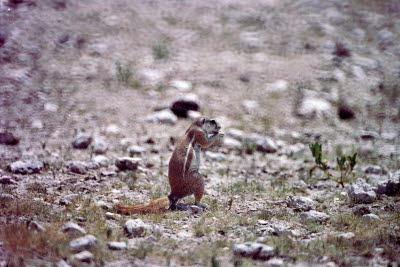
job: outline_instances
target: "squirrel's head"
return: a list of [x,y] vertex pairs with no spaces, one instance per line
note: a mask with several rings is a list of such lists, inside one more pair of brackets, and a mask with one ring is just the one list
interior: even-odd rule
[[206,118],[208,117],[198,117],[193,123],[193,125],[195,125],[203,130],[207,135],[212,134],[217,134],[221,128],[221,126],[215,121],[217,120]]

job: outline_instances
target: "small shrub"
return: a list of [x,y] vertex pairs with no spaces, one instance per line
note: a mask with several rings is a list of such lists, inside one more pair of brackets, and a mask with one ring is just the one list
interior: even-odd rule
[[152,49],[153,55],[156,60],[159,60],[168,59],[170,55],[170,51],[169,50],[165,44],[157,44],[152,47]]
[[149,254],[153,252],[153,243],[150,241],[144,241],[139,244],[138,248],[131,251],[130,254],[132,256],[139,259],[143,259]]
[[69,242],[68,237],[61,233],[56,228],[52,227],[46,226],[47,232],[35,232],[29,229],[26,223],[17,223],[15,224],[8,224],[0,228],[0,241],[4,243],[4,247],[10,254],[9,262],[5,266],[22,266],[17,261],[22,261],[25,259],[31,259],[37,257],[44,257],[56,260],[55,259],[69,256],[68,244]]
[[117,80],[120,84],[127,86],[129,86],[135,88],[139,88],[141,87],[141,83],[135,79],[134,80],[134,75],[132,71],[131,70],[131,64],[127,63],[129,64],[122,65],[118,60],[115,64]]
[[260,215],[259,213],[258,215],[258,219],[262,220],[266,220],[267,221],[271,220],[274,216],[272,212],[265,211],[261,211]]
[[337,162],[337,166],[340,176],[335,178],[329,171],[328,164],[328,160],[322,160],[322,146],[318,141],[309,145],[309,147],[315,160],[315,166],[312,167],[309,172],[310,178],[315,169],[320,169],[326,174],[328,178],[333,180],[338,183],[344,188],[344,183],[349,181],[351,176],[355,177],[353,170],[356,164],[357,160],[357,153],[351,156],[349,155],[347,156],[343,155],[336,158]]
[[129,84],[131,80],[132,76],[132,73],[130,69],[130,65],[128,64],[123,66],[118,60],[115,64],[116,69],[117,77],[118,82],[125,84]]
[[205,224],[205,220],[203,217],[198,223],[194,225],[194,230],[196,238],[197,237],[201,237],[207,235],[211,232],[211,229]]
[[254,154],[254,153],[256,150],[257,146],[256,144],[251,142],[246,141],[244,142],[243,143],[241,150],[240,148],[240,153],[242,154],[244,153],[250,155]]

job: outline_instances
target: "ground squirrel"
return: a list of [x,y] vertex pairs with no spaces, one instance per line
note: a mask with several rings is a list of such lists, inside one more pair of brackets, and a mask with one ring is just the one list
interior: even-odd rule
[[219,132],[221,128],[215,120],[204,117],[198,117],[187,130],[184,135],[175,148],[169,163],[169,170],[168,175],[171,192],[167,197],[160,198],[152,201],[148,204],[139,206],[131,207],[115,206],[116,210],[121,213],[127,214],[142,213],[153,213],[162,212],[168,209],[175,210],[176,206],[178,200],[187,196],[194,194],[195,200],[195,205],[205,208],[208,206],[200,202],[204,192],[204,177],[199,173],[200,161],[200,152],[202,147],[209,147],[217,140],[223,137],[223,134]]

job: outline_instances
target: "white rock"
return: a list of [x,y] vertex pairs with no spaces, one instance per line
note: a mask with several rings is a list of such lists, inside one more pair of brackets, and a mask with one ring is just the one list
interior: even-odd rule
[[351,232],[346,233],[338,234],[337,237],[339,238],[348,240],[354,238],[355,236],[355,234]]
[[151,85],[156,85],[164,79],[165,77],[164,73],[161,72],[156,70],[150,69],[144,69],[138,72],[138,74],[139,79],[140,79],[144,82]]
[[16,198],[12,195],[7,193],[0,193],[0,201],[2,202],[14,200]]
[[71,194],[67,195],[63,198],[69,201],[73,202],[77,200],[79,196],[79,194]]
[[113,15],[109,16],[104,18],[104,23],[108,26],[112,27],[113,26],[117,26],[120,22],[119,16]]
[[12,163],[8,165],[7,169],[14,173],[25,174],[31,174],[40,173],[40,172],[43,168],[43,163],[39,161],[35,160],[27,160],[23,161],[17,161]]
[[253,100],[244,100],[242,103],[242,104],[246,109],[250,111],[251,110],[258,108],[259,106],[258,102]]
[[67,167],[68,171],[79,174],[85,174],[87,170],[87,166],[86,163],[79,161],[72,161],[67,163]]
[[88,53],[91,55],[96,55],[94,56],[101,55],[107,52],[108,47],[107,44],[101,43],[97,43],[88,46]]
[[194,120],[200,117],[201,116],[203,115],[200,112],[192,110],[188,110],[187,113],[187,117],[190,119]]
[[367,77],[364,71],[361,67],[354,65],[351,68],[351,73],[356,79],[360,81],[364,81]]
[[159,123],[170,124],[172,125],[176,123],[178,119],[178,117],[169,109],[166,109],[159,111],[145,117],[144,121],[146,122]]
[[45,227],[44,227],[36,221],[31,221],[29,225],[29,229],[33,230],[34,231],[41,232],[45,232],[47,231]]
[[283,80],[278,80],[272,83],[267,83],[265,87],[268,92],[282,92],[287,90],[289,85],[287,81]]
[[248,137],[247,141],[256,145],[256,150],[265,153],[275,153],[277,150],[277,146],[275,142],[271,139],[270,138],[261,136],[257,134],[252,134]]
[[326,16],[328,19],[330,23],[337,24],[341,24],[346,21],[347,18],[340,12],[335,8],[336,9],[329,9],[327,12]]
[[400,171],[397,171],[393,173],[390,173],[388,180],[378,183],[378,187],[377,192],[379,194],[385,194],[390,196],[398,194],[398,193],[400,190]]
[[120,132],[120,131],[119,127],[115,124],[111,124],[107,126],[106,131],[105,129],[106,134],[111,135],[119,134]]
[[266,262],[266,266],[273,266],[271,267],[281,266],[285,263],[284,262],[282,259],[276,258],[272,258],[274,259],[271,259]]
[[141,161],[141,159],[140,158],[132,157],[121,157],[116,159],[115,164],[120,170],[129,170],[136,171]]
[[127,248],[127,244],[124,242],[108,242],[107,245],[110,250],[126,250]]
[[378,133],[371,131],[361,131],[360,130],[359,135],[363,140],[375,140],[380,138],[380,135]]
[[130,146],[134,144],[135,144],[135,140],[134,140],[130,138],[123,138],[122,140],[121,138],[120,145],[125,149]]
[[170,82],[170,86],[175,88],[182,92],[186,92],[191,90],[192,88],[192,83],[188,82],[189,81],[179,80],[174,80]]
[[312,119],[313,118],[319,118],[330,111],[332,109],[332,105],[327,101],[325,99],[312,97],[306,97],[303,101],[298,111],[298,114],[303,117]]
[[144,147],[139,146],[135,145],[131,145],[133,146],[128,147],[128,150],[127,148],[129,155],[133,156],[131,155],[139,155],[143,154],[148,150]]
[[125,223],[124,228],[124,232],[125,232],[127,236],[140,237],[142,237],[146,235],[146,230],[149,229],[149,225],[145,224],[141,219],[130,219]]
[[381,45],[385,45],[389,44],[393,42],[395,38],[395,35],[390,31],[386,28],[384,28],[377,33],[378,39]]
[[376,194],[370,186],[362,178],[358,178],[355,183],[351,186],[348,192],[348,195],[351,200],[357,203],[371,203],[375,201],[376,199]]
[[299,144],[289,145],[284,145],[282,150],[282,154],[289,156],[287,157],[292,157],[297,158],[303,156],[306,152],[310,151],[307,149],[308,147],[301,143],[297,143]]
[[41,129],[43,128],[43,124],[41,120],[33,120],[31,124],[31,127],[35,129]]
[[71,251],[78,251],[86,249],[97,246],[97,239],[95,236],[91,235],[86,235],[86,236],[75,239],[70,242],[69,247]]
[[53,103],[45,103],[44,106],[44,110],[50,112],[57,112],[58,110],[58,105],[57,105]]
[[382,167],[373,165],[370,165],[365,168],[364,172],[368,174],[375,174],[379,175],[383,174],[383,170]]
[[371,214],[366,214],[361,217],[369,221],[381,221],[380,217],[374,214],[370,213]]
[[106,210],[111,210],[112,208],[112,204],[101,200],[100,200],[96,202],[96,206],[100,207]]
[[302,211],[307,211],[315,209],[315,204],[313,200],[307,197],[299,196],[300,197],[293,196],[289,196],[288,202],[288,206],[296,209]]
[[233,149],[231,150],[238,149],[242,148],[242,143],[239,141],[235,139],[228,137],[224,137],[223,141],[224,145],[224,147],[227,147],[229,149]]
[[86,230],[81,227],[77,224],[73,222],[69,222],[63,226],[60,230],[60,232],[67,233],[73,235],[77,235],[86,234]]
[[334,79],[337,81],[342,83],[345,82],[346,78],[346,74],[341,70],[339,69],[335,69],[332,74],[333,74]]
[[353,62],[357,65],[365,69],[370,70],[376,70],[378,67],[378,62],[375,60],[369,58],[361,57],[357,56],[359,57],[353,57]]
[[313,210],[301,214],[300,217],[300,219],[302,223],[313,222],[323,222],[328,220],[330,216],[322,212],[313,211]]
[[93,143],[93,152],[96,154],[103,154],[107,151],[108,147],[108,145],[104,139],[102,138],[98,138],[100,139],[95,139],[95,141]]
[[240,34],[240,44],[246,48],[249,49],[258,49],[262,47],[262,40],[257,32],[243,32],[241,33]]
[[178,238],[185,239],[193,237],[193,234],[189,232],[185,231],[182,231],[178,233],[177,236]]
[[62,205],[68,205],[72,202],[74,202],[78,199],[79,195],[77,194],[70,194],[60,199],[59,202]]
[[110,163],[109,159],[103,155],[98,155],[93,158],[92,159],[93,162],[97,163],[102,167],[108,167]]
[[287,225],[285,225],[277,223],[272,226],[273,230],[273,233],[278,236],[288,236],[292,234],[292,232]]
[[94,259],[94,255],[90,252],[85,250],[72,256],[72,259],[77,261],[89,263]]
[[68,263],[63,260],[58,261],[55,265],[55,267],[71,267],[71,265],[67,264]]
[[242,244],[236,244],[232,246],[232,251],[235,256],[240,257],[244,257],[251,258],[257,260],[266,260],[274,256],[275,252],[274,253],[274,248],[260,243],[250,242],[246,242]]
[[206,151],[205,156],[208,160],[215,162],[220,162],[226,160],[226,156],[220,153],[216,153],[208,151]]
[[72,144],[73,148],[78,149],[85,149],[89,146],[93,139],[91,135],[92,134],[82,132],[80,133],[78,133],[77,136],[75,136],[72,142]]
[[244,132],[240,130],[234,128],[230,128],[226,130],[226,135],[240,141],[243,140],[244,136]]

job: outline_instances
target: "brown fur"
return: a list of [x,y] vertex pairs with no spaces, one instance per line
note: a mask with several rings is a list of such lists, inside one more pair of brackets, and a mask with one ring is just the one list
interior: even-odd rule
[[149,203],[145,205],[141,205],[132,207],[126,207],[117,205],[113,207],[118,211],[116,212],[118,212],[122,214],[138,214],[157,213],[161,213],[167,210],[169,204],[169,200],[168,197],[164,197],[152,201]]
[[[199,172],[200,150],[201,147],[208,147],[214,143],[218,138],[222,138],[223,134],[219,134],[220,126],[214,121],[201,116],[193,122],[177,145],[173,153],[169,163],[169,171],[168,175],[171,191],[169,196],[152,201],[148,204],[134,207],[129,207],[115,206],[117,212],[126,214],[143,213],[157,213],[165,211],[168,207],[172,210],[176,210],[176,204],[178,200],[187,196],[194,194],[195,198],[195,204],[201,206],[206,207],[206,205],[199,203],[204,193],[204,178]],[[207,136],[212,133],[211,137]]]

